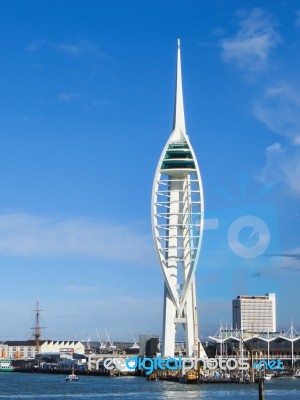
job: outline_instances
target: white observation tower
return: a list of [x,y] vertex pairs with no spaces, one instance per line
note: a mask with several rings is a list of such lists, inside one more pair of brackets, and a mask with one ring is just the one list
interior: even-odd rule
[[202,182],[199,169],[195,155],[186,132],[183,99],[180,48],[180,43],[178,39],[177,70],[175,104],[173,130],[162,152],[155,175],[152,196],[152,229],[156,248],[165,283],[164,292],[163,340],[162,357],[174,357],[176,326],[180,323],[184,328],[186,344],[186,357],[198,356],[198,350],[200,345],[200,357],[204,357],[205,353],[199,341],[198,332],[198,324],[195,281],[195,272],[199,256],[203,232],[204,210]]

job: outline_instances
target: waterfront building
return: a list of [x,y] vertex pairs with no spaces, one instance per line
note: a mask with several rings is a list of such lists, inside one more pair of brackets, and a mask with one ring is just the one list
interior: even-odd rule
[[17,359],[22,359],[35,358],[39,353],[40,355],[53,353],[62,354],[74,354],[72,353],[84,354],[85,346],[79,341],[61,341],[41,340],[40,343],[39,352],[37,349],[36,340],[26,340],[24,341],[6,341],[0,344],[0,353],[2,358]]
[[274,293],[270,293],[263,296],[239,296],[233,300],[232,305],[233,328],[251,332],[276,332],[276,298]]
[[251,352],[254,360],[280,360],[287,366],[300,367],[300,336],[292,323],[291,327],[285,332],[263,332],[257,333],[251,332],[247,332],[237,329],[224,329],[221,327],[214,336],[209,336],[210,342],[206,348],[207,354],[211,357],[221,356],[222,358],[239,357],[250,357]]
[[198,320],[196,298],[195,273],[198,261],[202,239],[204,215],[203,188],[200,173],[195,154],[186,132],[182,85],[180,45],[178,40],[176,90],[173,129],[159,160],[154,179],[152,195],[152,227],[154,240],[164,279],[164,302],[162,352],[163,357],[174,357],[176,330],[181,324],[184,328],[186,348],[186,355],[189,357],[200,353],[203,358],[204,354],[198,335]]

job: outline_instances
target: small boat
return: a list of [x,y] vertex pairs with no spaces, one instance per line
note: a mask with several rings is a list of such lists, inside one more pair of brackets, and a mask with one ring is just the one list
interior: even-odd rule
[[276,371],[274,374],[274,378],[290,378],[294,375],[293,374],[291,371],[287,370],[283,370],[281,371]]
[[182,383],[189,384],[193,384],[198,383],[198,375],[196,371],[188,371],[185,376],[179,379],[179,382]]
[[157,380],[157,377],[156,373],[151,373],[147,378],[147,380],[153,381]]
[[293,376],[295,378],[300,378],[300,369],[297,369],[297,370]]
[[75,373],[75,371],[73,367],[72,371],[73,372],[66,377],[66,381],[71,381],[69,382],[78,381],[79,379],[79,378]]
[[271,378],[275,375],[271,373],[266,373],[264,377],[265,380],[271,380]]

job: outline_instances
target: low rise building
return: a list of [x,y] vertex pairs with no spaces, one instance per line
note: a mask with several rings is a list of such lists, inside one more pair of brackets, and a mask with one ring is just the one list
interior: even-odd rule
[[[23,341],[6,341],[0,344],[0,353],[2,358],[17,359],[26,359],[35,358],[38,353],[37,350],[36,341],[32,340],[27,340]],[[71,354],[75,353],[80,354],[84,354],[85,350],[85,347],[83,343],[79,341],[63,341],[41,340],[39,354],[55,353],[60,354]]]

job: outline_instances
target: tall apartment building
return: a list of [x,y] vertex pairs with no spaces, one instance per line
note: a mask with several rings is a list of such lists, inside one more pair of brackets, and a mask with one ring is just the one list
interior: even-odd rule
[[263,296],[239,296],[233,300],[232,306],[233,328],[236,329],[240,329],[244,331],[259,333],[264,332],[276,332],[276,298],[275,293],[270,293]]

